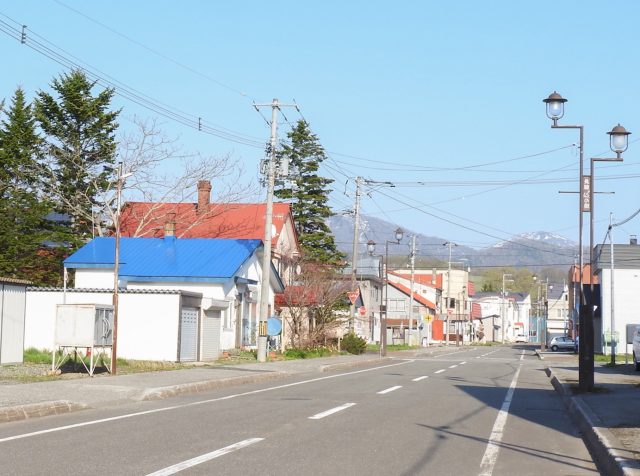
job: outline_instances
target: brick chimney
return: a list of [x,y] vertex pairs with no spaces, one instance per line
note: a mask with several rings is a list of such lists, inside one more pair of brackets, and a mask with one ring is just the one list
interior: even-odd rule
[[176,214],[174,213],[168,213],[167,216],[167,220],[164,226],[164,236],[167,237],[174,237],[175,235],[176,224],[175,219]]
[[210,193],[212,188],[210,181],[206,180],[199,180],[197,186],[198,195],[197,210],[198,214],[204,213],[208,211],[210,200]]

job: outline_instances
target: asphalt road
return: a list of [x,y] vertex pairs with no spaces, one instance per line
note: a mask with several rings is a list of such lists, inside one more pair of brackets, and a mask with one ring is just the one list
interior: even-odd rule
[[0,426],[0,475],[108,474],[125,475],[171,474],[208,475],[334,475],[578,475],[598,473],[589,454],[533,352],[525,346],[495,348],[487,347],[454,348],[438,357],[393,360],[377,366],[258,385],[248,385],[179,398],[10,423]]

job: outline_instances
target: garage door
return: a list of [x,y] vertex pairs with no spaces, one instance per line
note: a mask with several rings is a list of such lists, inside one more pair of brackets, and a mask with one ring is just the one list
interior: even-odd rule
[[196,308],[183,307],[181,312],[180,343],[180,356],[179,360],[182,362],[187,361],[193,361],[197,360],[197,339],[198,317],[198,313]]
[[203,321],[202,338],[202,355],[201,359],[205,361],[216,360],[219,358],[220,350],[221,315],[221,310],[211,310],[205,312]]

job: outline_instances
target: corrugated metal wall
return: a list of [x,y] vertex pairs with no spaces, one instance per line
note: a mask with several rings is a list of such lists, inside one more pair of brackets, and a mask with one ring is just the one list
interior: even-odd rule
[[13,284],[0,282],[0,364],[15,363],[23,363],[24,337],[25,312],[26,292],[26,286],[17,284]]

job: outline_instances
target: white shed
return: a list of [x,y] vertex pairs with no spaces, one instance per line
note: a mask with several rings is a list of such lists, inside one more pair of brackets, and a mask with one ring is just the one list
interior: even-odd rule
[[0,364],[15,363],[23,363],[24,339],[25,313],[26,289],[30,283],[26,281],[9,278],[0,278]]

